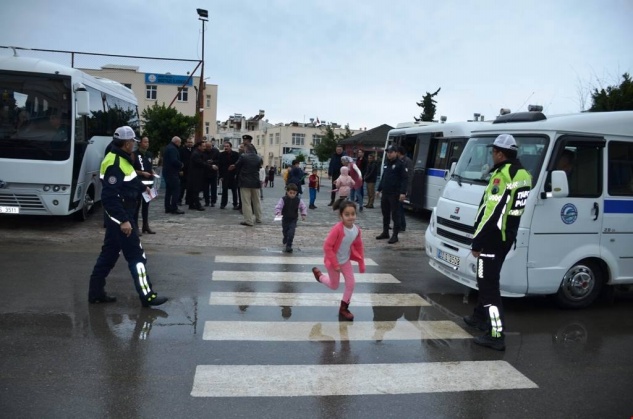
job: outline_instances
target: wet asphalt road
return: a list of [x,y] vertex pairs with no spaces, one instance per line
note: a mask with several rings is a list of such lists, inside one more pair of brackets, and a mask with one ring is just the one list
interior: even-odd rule
[[[363,340],[297,341],[204,340],[205,322],[311,322],[318,323],[337,322],[335,307],[238,304],[210,305],[209,297],[224,292],[313,294],[327,292],[339,295],[343,291],[329,291],[316,282],[261,282],[240,280],[240,272],[307,272],[311,266],[280,263],[252,265],[230,262],[238,256],[293,257],[321,257],[320,243],[333,219],[330,211],[312,215],[299,229],[303,230],[294,255],[282,255],[279,244],[279,226],[268,221],[250,231],[240,226],[237,211],[193,213],[175,219],[154,209],[156,235],[143,238],[149,259],[148,269],[157,292],[171,299],[159,309],[143,309],[137,301],[125,263],[120,261],[108,279],[107,291],[119,297],[116,304],[89,305],[86,300],[88,277],[98,253],[103,235],[97,217],[79,226],[66,220],[0,219],[0,404],[3,418],[127,417],[294,417],[337,418],[436,417],[493,418],[574,417],[633,417],[633,356],[633,295],[624,292],[583,311],[560,311],[546,298],[505,299],[508,326],[507,349],[504,354],[475,346],[470,339],[426,338],[395,340],[386,335]],[[457,366],[470,362],[503,361],[536,384],[537,388],[432,392],[400,394],[281,397],[192,397],[192,390],[198,365],[334,365],[448,363]],[[421,246],[426,217],[413,215],[401,242],[391,248],[372,239],[381,223],[366,210],[359,222],[365,234],[367,256],[377,263],[367,273],[391,273],[400,283],[357,283],[355,293],[414,293],[431,303],[422,307],[352,306],[356,319],[349,329],[364,322],[388,322],[399,325],[421,321],[448,321],[473,334],[459,319],[471,311],[476,298],[460,285],[448,281],[429,268]],[[234,281],[213,281],[213,273],[236,270]],[[253,389],[263,385],[262,381],[252,380]],[[440,389],[445,384],[441,378],[433,385]]]

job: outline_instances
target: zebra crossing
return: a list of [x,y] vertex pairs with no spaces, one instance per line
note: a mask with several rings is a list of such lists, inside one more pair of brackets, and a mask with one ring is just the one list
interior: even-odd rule
[[[191,396],[211,398],[234,397],[270,397],[407,394],[539,388],[536,384],[504,360],[431,362],[374,363],[352,362],[331,364],[315,358],[311,363],[285,364],[281,353],[278,360],[283,364],[273,365],[269,362],[248,364],[242,362],[234,365],[208,363],[196,366]],[[451,320],[425,320],[409,318],[398,320],[369,320],[357,315],[355,322],[316,321],[264,321],[206,319],[202,339],[206,342],[263,345],[282,342],[288,344],[337,344],[348,348],[351,342],[397,342],[435,340],[465,342],[474,337]],[[251,270],[218,270],[213,272],[211,280],[215,283],[249,282],[262,285],[274,283],[309,284],[303,287],[319,287],[308,268],[322,265],[322,257],[276,256],[262,257],[240,256],[215,256],[215,267],[224,268],[224,264],[256,268]],[[208,301],[210,306],[219,308],[231,306],[273,308],[286,307],[309,308],[330,307],[325,310],[332,310],[339,305],[343,284],[338,291],[314,292],[259,292],[254,290],[224,291],[212,291]],[[389,273],[367,273],[356,275],[357,288],[352,298],[352,307],[371,307],[374,311],[396,307],[428,309],[430,304],[416,293],[401,293],[361,292],[375,286],[400,284],[399,280]],[[306,265],[304,272],[292,272],[287,269],[294,265]],[[378,263],[366,258],[366,265],[376,267]]]

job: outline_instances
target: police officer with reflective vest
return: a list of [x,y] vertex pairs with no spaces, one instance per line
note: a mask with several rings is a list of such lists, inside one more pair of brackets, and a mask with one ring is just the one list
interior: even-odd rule
[[102,203],[106,216],[106,232],[101,252],[93,269],[90,279],[88,300],[90,304],[115,302],[117,298],[106,294],[105,289],[106,278],[118,260],[119,252],[123,253],[134,281],[135,288],[144,307],[161,305],[168,300],[164,297],[160,297],[154,292],[145,266],[147,261],[137,233],[138,229],[134,217],[139,192],[147,189],[135,172],[131,155],[136,137],[132,128],[128,126],[123,126],[116,129],[113,138],[113,146],[102,162],[100,173],[102,184]]
[[506,256],[516,240],[520,218],[524,211],[526,201],[531,189],[531,175],[521,164],[517,158],[517,145],[513,136],[501,133],[489,147],[492,147],[492,157],[494,165],[490,172],[491,176],[489,183],[484,193],[476,216],[475,231],[472,243],[472,253],[477,259],[477,283],[479,291],[478,302],[472,315],[464,317],[464,321],[471,326],[487,332],[483,335],[475,338],[476,344],[498,350],[505,350],[505,343],[503,327],[504,317],[500,292],[500,272]]

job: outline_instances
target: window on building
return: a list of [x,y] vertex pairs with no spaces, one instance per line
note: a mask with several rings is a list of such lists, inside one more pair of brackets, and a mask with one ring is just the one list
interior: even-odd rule
[[211,107],[211,95],[206,95],[206,107],[209,108]]
[[157,98],[157,86],[155,85],[146,85],[146,99],[151,100],[156,100]]
[[130,89],[132,89],[132,84],[130,83],[123,83],[124,86]]
[[323,136],[315,134],[313,134],[312,137],[312,145],[315,146],[319,145],[321,143]]
[[256,143],[258,147],[260,144],[260,137],[258,134],[256,137]]
[[301,133],[292,133],[292,145],[295,146],[303,146],[305,142],[305,134]]
[[275,144],[280,144],[280,133],[276,133],[275,136]]
[[205,122],[205,135],[208,135],[210,132],[210,124],[209,122]]
[[178,96],[177,100],[183,102],[187,102],[188,100],[188,88],[184,87],[186,88],[179,88],[178,92]]
[[269,134],[269,144],[272,145],[273,145],[273,134],[271,134],[273,133]]

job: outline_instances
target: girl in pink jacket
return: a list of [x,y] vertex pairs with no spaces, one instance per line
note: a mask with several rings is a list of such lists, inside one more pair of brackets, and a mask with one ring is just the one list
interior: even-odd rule
[[337,189],[338,197],[337,201],[333,204],[332,208],[334,211],[338,210],[342,202],[346,200],[355,184],[354,180],[352,178],[349,174],[349,167],[343,166],[340,171],[340,175],[335,182],[335,185]]
[[364,250],[360,228],[355,225],[356,215],[356,203],[349,201],[345,201],[340,204],[339,211],[341,221],[334,225],[324,242],[324,264],[329,274],[323,274],[317,267],[313,267],[312,271],[317,281],[323,283],[331,289],[338,289],[340,282],[340,274],[344,276],[345,288],[339,311],[339,318],[353,322],[354,315],[348,309],[355,284],[354,272],[351,261],[357,261],[360,273],[365,273]]

